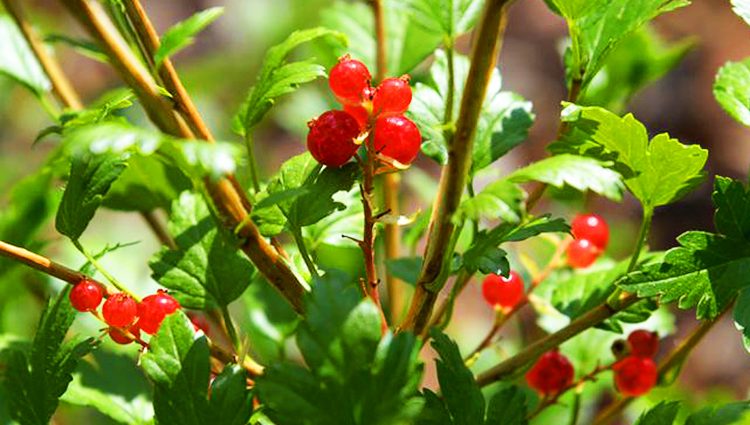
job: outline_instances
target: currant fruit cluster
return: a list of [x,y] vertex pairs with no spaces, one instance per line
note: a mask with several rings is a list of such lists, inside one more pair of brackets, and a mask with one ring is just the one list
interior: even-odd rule
[[556,348],[544,354],[543,354],[530,370],[527,373],[525,377],[527,384],[543,396],[548,397],[557,394],[572,384],[574,375],[574,369],[571,362]]
[[345,54],[330,71],[329,86],[336,98],[343,106],[343,110],[329,110],[308,123],[307,147],[314,158],[321,164],[332,167],[340,167],[351,159],[365,140],[372,136],[372,147],[380,160],[393,168],[400,169],[408,167],[417,157],[421,144],[421,135],[416,125],[403,115],[412,101],[412,90],[409,84],[409,77],[386,78],[376,87],[371,86],[372,78],[367,66]]
[[644,330],[636,330],[629,334],[626,342],[629,349],[629,354],[615,363],[613,367],[615,383],[618,390],[624,395],[632,397],[639,396],[647,393],[657,384],[658,370],[653,358],[658,350],[659,337],[657,333]]
[[609,228],[605,220],[597,214],[580,214],[575,217],[571,224],[571,228],[574,239],[568,246],[566,251],[568,264],[573,268],[585,268],[591,265],[605,250],[609,239]]
[[84,279],[73,286],[69,294],[71,305],[80,312],[91,312],[103,319],[109,327],[107,331],[112,340],[120,344],[127,344],[140,339],[141,331],[151,335],[156,333],[166,316],[175,312],[180,308],[179,302],[163,290],[158,290],[156,294],[150,295],[137,302],[129,295],[121,292],[110,295],[101,307],[101,316],[96,312],[104,297],[105,291],[100,285],[93,281]]

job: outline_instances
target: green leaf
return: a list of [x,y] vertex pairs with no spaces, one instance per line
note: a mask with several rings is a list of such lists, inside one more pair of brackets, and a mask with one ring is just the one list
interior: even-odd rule
[[58,210],[55,224],[57,231],[73,240],[78,240],[99,207],[112,184],[126,168],[126,162],[117,155],[87,155],[74,157],[71,166],[70,176]]
[[0,63],[0,75],[4,75],[9,77],[27,88],[38,97],[51,89],[51,84],[25,39],[11,18],[6,15],[0,15],[0,55],[3,59]]
[[214,7],[199,12],[193,15],[189,18],[170,27],[163,35],[161,39],[161,43],[154,55],[154,62],[157,68],[161,66],[164,60],[178,51],[193,43],[196,35],[220,16],[223,12],[223,7]]
[[472,373],[465,365],[457,345],[444,334],[433,330],[432,337],[432,346],[438,354],[440,358],[436,360],[438,379],[444,400],[452,417],[452,423],[458,425],[473,425],[483,423],[485,412],[485,401],[480,388],[477,384]]
[[102,205],[111,209],[127,211],[150,211],[156,209],[169,209],[173,200],[177,198],[182,191],[190,189],[192,185],[191,181],[180,169],[156,156],[148,156],[134,155],[127,159],[127,168],[113,184],[107,194]]
[[58,34],[52,33],[44,35],[44,42],[51,44],[60,43],[70,47],[80,54],[105,64],[108,63],[108,57],[97,43],[89,40],[74,37],[64,34]]
[[510,386],[497,393],[490,399],[487,410],[487,417],[484,425],[495,425],[499,424],[508,425],[527,425],[528,406],[525,393],[518,386]]
[[615,281],[627,271],[629,259],[618,263],[611,261],[599,261],[590,267],[571,273],[565,273],[561,272],[562,276],[553,280],[554,290],[552,294],[551,302],[556,309],[572,319],[576,318],[606,301],[608,296],[616,289]]
[[734,13],[740,17],[750,26],[750,0],[731,0],[732,5]]
[[714,96],[719,104],[730,116],[743,125],[750,126],[750,58],[739,62],[728,62],[719,69],[714,83],[713,90]]
[[[476,129],[472,159],[472,174],[488,166],[526,139],[528,131],[534,120],[531,103],[516,94],[501,90],[501,80],[499,71],[494,69]],[[424,154],[442,164],[446,164],[448,151],[444,133],[445,125],[445,106],[447,101],[449,84],[448,71],[448,59],[445,53],[439,50],[435,54],[435,61],[430,70],[431,81],[427,84],[419,83],[415,86],[414,95],[409,115],[419,125],[424,141],[422,149]],[[464,84],[469,68],[468,58],[454,54],[454,72],[455,78],[453,115],[451,121],[457,117]]]
[[724,177],[716,176],[712,198],[716,209],[714,219],[716,230],[727,237],[741,241],[750,242],[750,191],[741,182]]
[[750,289],[746,288],[739,293],[733,312],[733,319],[738,330],[742,333],[745,349],[750,352]]
[[602,108],[596,107],[583,107],[567,103],[562,119],[572,127],[563,140],[551,148],[560,151],[573,151],[588,156],[593,155],[615,160],[617,169],[624,175],[626,188],[648,209],[668,204],[677,200],[696,187],[703,179],[703,168],[709,152],[697,145],[685,145],[663,133],[656,136],[649,142],[646,128],[630,114],[622,118]]
[[627,36],[660,14],[688,5],[690,1],[684,0],[550,0],[551,4],[566,18],[571,36],[570,57],[568,75],[581,82],[582,92],[586,90],[587,86],[602,67],[611,51]]
[[411,285],[415,285],[418,279],[422,266],[423,261],[422,257],[405,257],[394,259],[386,260],[386,265],[388,273],[401,280]]
[[162,285],[175,291],[173,294],[186,308],[207,309],[226,306],[241,295],[253,279],[255,269],[248,259],[238,251],[239,242],[214,220],[205,201],[198,195],[188,192],[183,192],[173,205],[168,226],[169,231],[178,246],[178,250],[171,250],[165,247],[152,258],[149,264],[153,273],[153,278]]
[[[284,358],[286,341],[296,329],[299,317],[290,306],[272,286],[261,282],[253,282],[241,297],[247,311],[242,323],[242,329],[248,333],[249,339],[253,342],[252,347],[260,362],[267,364]],[[256,280],[262,279],[259,274]]]
[[581,105],[601,106],[617,113],[623,112],[631,98],[640,90],[658,80],[675,68],[696,44],[692,39],[686,39],[673,43],[667,43],[651,25],[645,25],[622,39],[605,58],[602,68],[596,75],[578,101]]
[[231,425],[246,425],[253,411],[253,396],[251,392],[247,390],[247,374],[243,368],[235,364],[229,364],[223,370],[214,380],[211,385],[211,394],[209,402],[209,410],[212,412],[211,417],[211,423]]
[[584,192],[588,190],[616,201],[621,201],[624,188],[622,176],[608,167],[612,166],[612,162],[603,162],[592,158],[568,154],[561,154],[535,162],[523,168],[518,169],[508,176],[508,180],[519,183],[534,181],[542,182],[558,188],[571,187],[579,191]]
[[263,118],[278,97],[294,92],[299,85],[312,81],[325,75],[324,67],[311,60],[292,62],[285,62],[291,51],[300,45],[322,37],[335,37],[339,43],[345,43],[346,39],[342,33],[317,26],[317,28],[293,32],[285,41],[269,49],[266,55],[256,84],[251,90],[234,119],[233,124],[234,131],[243,136],[247,135]]
[[[418,13],[409,8],[410,4],[399,0],[383,0],[382,6],[385,17],[387,64],[387,75],[400,75],[411,72],[434,52],[443,40],[440,34],[419,25],[420,17]],[[359,2],[339,1],[321,11],[321,20],[324,27],[340,29],[347,37],[350,43],[345,49],[339,44],[330,44],[327,49],[321,49],[321,54],[326,54],[328,63],[332,63],[343,54],[349,53],[355,58],[362,61],[374,70],[376,65],[376,45],[373,13],[370,5]]]
[[63,290],[55,300],[50,300],[42,315],[29,355],[16,349],[9,350],[7,368],[4,383],[10,397],[9,403],[11,417],[24,425],[47,425],[58,406],[59,399],[65,392],[72,379],[72,375],[81,357],[89,353],[95,346],[93,338],[82,340],[77,338],[64,342],[65,336],[77,314],[68,301],[68,290]]
[[121,424],[146,425],[152,421],[153,411],[151,406],[151,402],[142,395],[140,395],[131,400],[126,400],[123,396],[107,393],[99,388],[95,388],[90,386],[85,386],[81,375],[76,374],[66,392],[61,400],[64,402],[78,406],[93,408],[105,415]]
[[688,417],[684,425],[730,425],[746,423],[747,412],[750,408],[750,403],[745,401],[726,404],[718,407],[712,406],[706,407]]
[[673,424],[677,416],[678,410],[679,412],[680,403],[676,401],[669,402],[663,401],[642,414],[641,415],[636,422],[635,425],[669,425]]
[[518,223],[524,215],[524,203],[526,196],[525,192],[517,185],[505,179],[491,183],[473,197],[470,197],[462,201],[455,217],[455,221],[462,222],[466,219],[478,220],[482,219],[495,220],[499,218],[506,222],[514,223]]
[[459,35],[469,31],[477,21],[481,11],[482,5],[482,1],[472,0],[411,0],[407,2],[410,8],[414,11],[413,19],[415,23],[423,27],[433,33],[438,34],[448,40],[454,40]]

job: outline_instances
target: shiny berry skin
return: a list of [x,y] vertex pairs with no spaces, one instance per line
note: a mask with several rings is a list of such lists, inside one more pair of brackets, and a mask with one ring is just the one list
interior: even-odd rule
[[[132,343],[134,339],[124,333],[124,332],[117,328],[111,327],[113,328],[109,328],[108,333],[111,339],[118,344],[125,345]],[[137,338],[140,338],[140,330],[136,324],[127,328],[127,332],[128,332]]]
[[314,158],[321,164],[332,167],[340,167],[351,159],[359,147],[354,140],[360,134],[360,128],[356,119],[346,112],[337,110],[332,110],[324,113],[319,117],[309,122],[309,132],[307,138],[307,147]]
[[556,350],[543,354],[534,365],[527,373],[525,377],[528,385],[544,396],[550,396],[558,393],[573,382],[574,372],[573,366],[567,358]]
[[630,333],[627,339],[631,354],[637,357],[649,357],[653,358],[656,354],[658,350],[659,338],[657,333],[645,330],[637,330]]
[[72,305],[78,311],[83,312],[95,310],[99,305],[103,298],[103,291],[101,287],[91,280],[85,279],[74,285],[69,294],[69,298]]
[[136,301],[125,293],[118,293],[109,297],[105,302],[102,308],[102,315],[107,324],[114,327],[119,327],[121,328],[129,326],[135,320],[138,309]]
[[626,396],[635,397],[648,393],[656,384],[658,372],[655,362],[651,358],[643,357],[629,356],[616,363],[613,367],[615,384],[619,392]]
[[412,90],[409,84],[409,76],[405,75],[398,78],[388,78],[383,80],[377,88],[373,97],[373,113],[380,116],[402,115],[408,108],[412,99]]
[[369,87],[371,79],[371,75],[366,66],[361,61],[351,59],[347,54],[339,59],[339,61],[331,70],[329,74],[329,87],[337,98],[342,103],[347,104],[361,104],[363,91]]
[[485,300],[491,306],[509,310],[516,306],[524,298],[524,282],[518,273],[512,270],[507,278],[494,274],[487,275],[484,280],[482,286],[482,293]]
[[420,150],[421,144],[421,135],[416,125],[410,120],[403,116],[391,116],[377,119],[374,126],[374,146],[377,153],[397,161],[401,164],[408,165],[415,160]]
[[577,239],[586,239],[601,250],[606,248],[609,238],[609,229],[607,223],[601,216],[594,214],[582,214],[575,216],[571,224],[571,229],[573,236]]
[[354,117],[358,124],[359,124],[360,130],[364,130],[367,126],[369,118],[369,112],[365,107],[356,105],[344,105],[343,110],[347,113]]
[[598,257],[601,251],[587,239],[576,239],[571,242],[566,251],[568,264],[574,268],[585,268],[590,266]]
[[174,312],[180,308],[179,302],[163,290],[159,290],[156,294],[145,297],[138,305],[138,326],[145,332],[152,335],[156,333],[166,316]]

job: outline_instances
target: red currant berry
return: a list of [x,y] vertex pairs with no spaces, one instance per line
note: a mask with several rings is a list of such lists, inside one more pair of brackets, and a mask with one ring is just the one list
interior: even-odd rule
[[617,388],[623,395],[633,397],[642,395],[647,393],[656,385],[658,372],[655,362],[651,358],[643,357],[629,356],[616,363],[613,367],[615,384]]
[[147,333],[152,335],[156,333],[166,316],[174,312],[180,308],[178,301],[164,291],[160,289],[156,294],[145,297],[138,305],[138,314],[139,318],[138,325],[140,329]]
[[375,115],[383,116],[400,115],[407,111],[412,99],[412,90],[409,84],[409,76],[405,75],[398,78],[388,78],[382,81],[377,88],[373,97],[373,111]]
[[106,323],[112,326],[121,328],[129,326],[136,318],[138,308],[136,301],[125,293],[118,293],[109,297],[105,302],[102,308],[102,314]]
[[210,329],[210,325],[206,317],[200,314],[192,313],[188,313],[188,317],[189,317],[194,328],[195,332],[202,331],[204,334],[209,335]]
[[637,330],[630,333],[627,339],[631,354],[638,357],[654,357],[658,350],[659,340],[658,333],[645,330]]
[[391,116],[377,119],[374,128],[374,145],[376,152],[384,156],[392,159],[405,166],[408,165],[415,160],[419,152],[421,145],[421,135],[416,125],[410,120],[402,116]]
[[362,62],[352,59],[348,54],[339,59],[338,63],[331,69],[329,76],[329,86],[339,101],[345,104],[358,104],[362,102],[362,92],[370,86],[371,75],[368,69]]
[[[110,338],[115,342],[122,345],[126,345],[131,343],[135,340],[128,335],[122,330],[117,328],[111,327],[108,331]],[[137,325],[133,325],[126,329],[127,332],[137,338],[140,338],[140,330]]]
[[532,368],[528,371],[525,377],[528,385],[544,396],[548,396],[556,394],[572,383],[574,375],[574,370],[573,366],[567,358],[556,350],[553,350],[542,355]]
[[524,282],[518,273],[511,271],[508,278],[494,274],[487,275],[484,280],[482,286],[482,290],[483,296],[487,303],[494,307],[498,307],[509,310],[516,306],[523,298],[524,294]]
[[84,312],[94,310],[99,306],[103,298],[103,291],[101,287],[93,281],[85,279],[76,284],[71,290],[69,294],[69,298],[72,305],[77,311]]
[[586,239],[574,239],[567,248],[567,260],[569,265],[574,268],[585,268],[591,265],[598,257],[600,253],[599,249],[588,240]]
[[573,220],[571,226],[572,234],[577,239],[586,239],[601,250],[605,249],[607,245],[609,237],[609,229],[607,223],[601,216],[594,214],[584,214],[582,215],[577,215]]
[[364,130],[368,124],[369,114],[368,110],[365,107],[357,105],[344,105],[343,110],[347,113],[354,117],[358,124],[359,124],[360,130]]
[[360,132],[359,125],[354,117],[344,111],[332,110],[324,113],[319,117],[307,124],[310,129],[307,138],[307,147],[314,158],[323,165],[334,167],[340,167],[351,159],[358,149],[358,145],[354,141]]

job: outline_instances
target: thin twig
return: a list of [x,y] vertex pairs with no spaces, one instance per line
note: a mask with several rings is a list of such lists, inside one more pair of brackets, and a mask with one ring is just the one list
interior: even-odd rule
[[446,261],[453,255],[446,249],[456,228],[453,217],[459,205],[465,187],[470,164],[475,131],[490,78],[500,51],[506,21],[507,7],[512,0],[491,0],[486,2],[482,18],[477,28],[468,76],[465,85],[453,141],[449,147],[448,163],[442,170],[438,193],[434,202],[423,265],[407,316],[400,329],[413,331],[417,334],[422,334],[429,321],[440,288],[434,287],[433,283],[437,281]]

